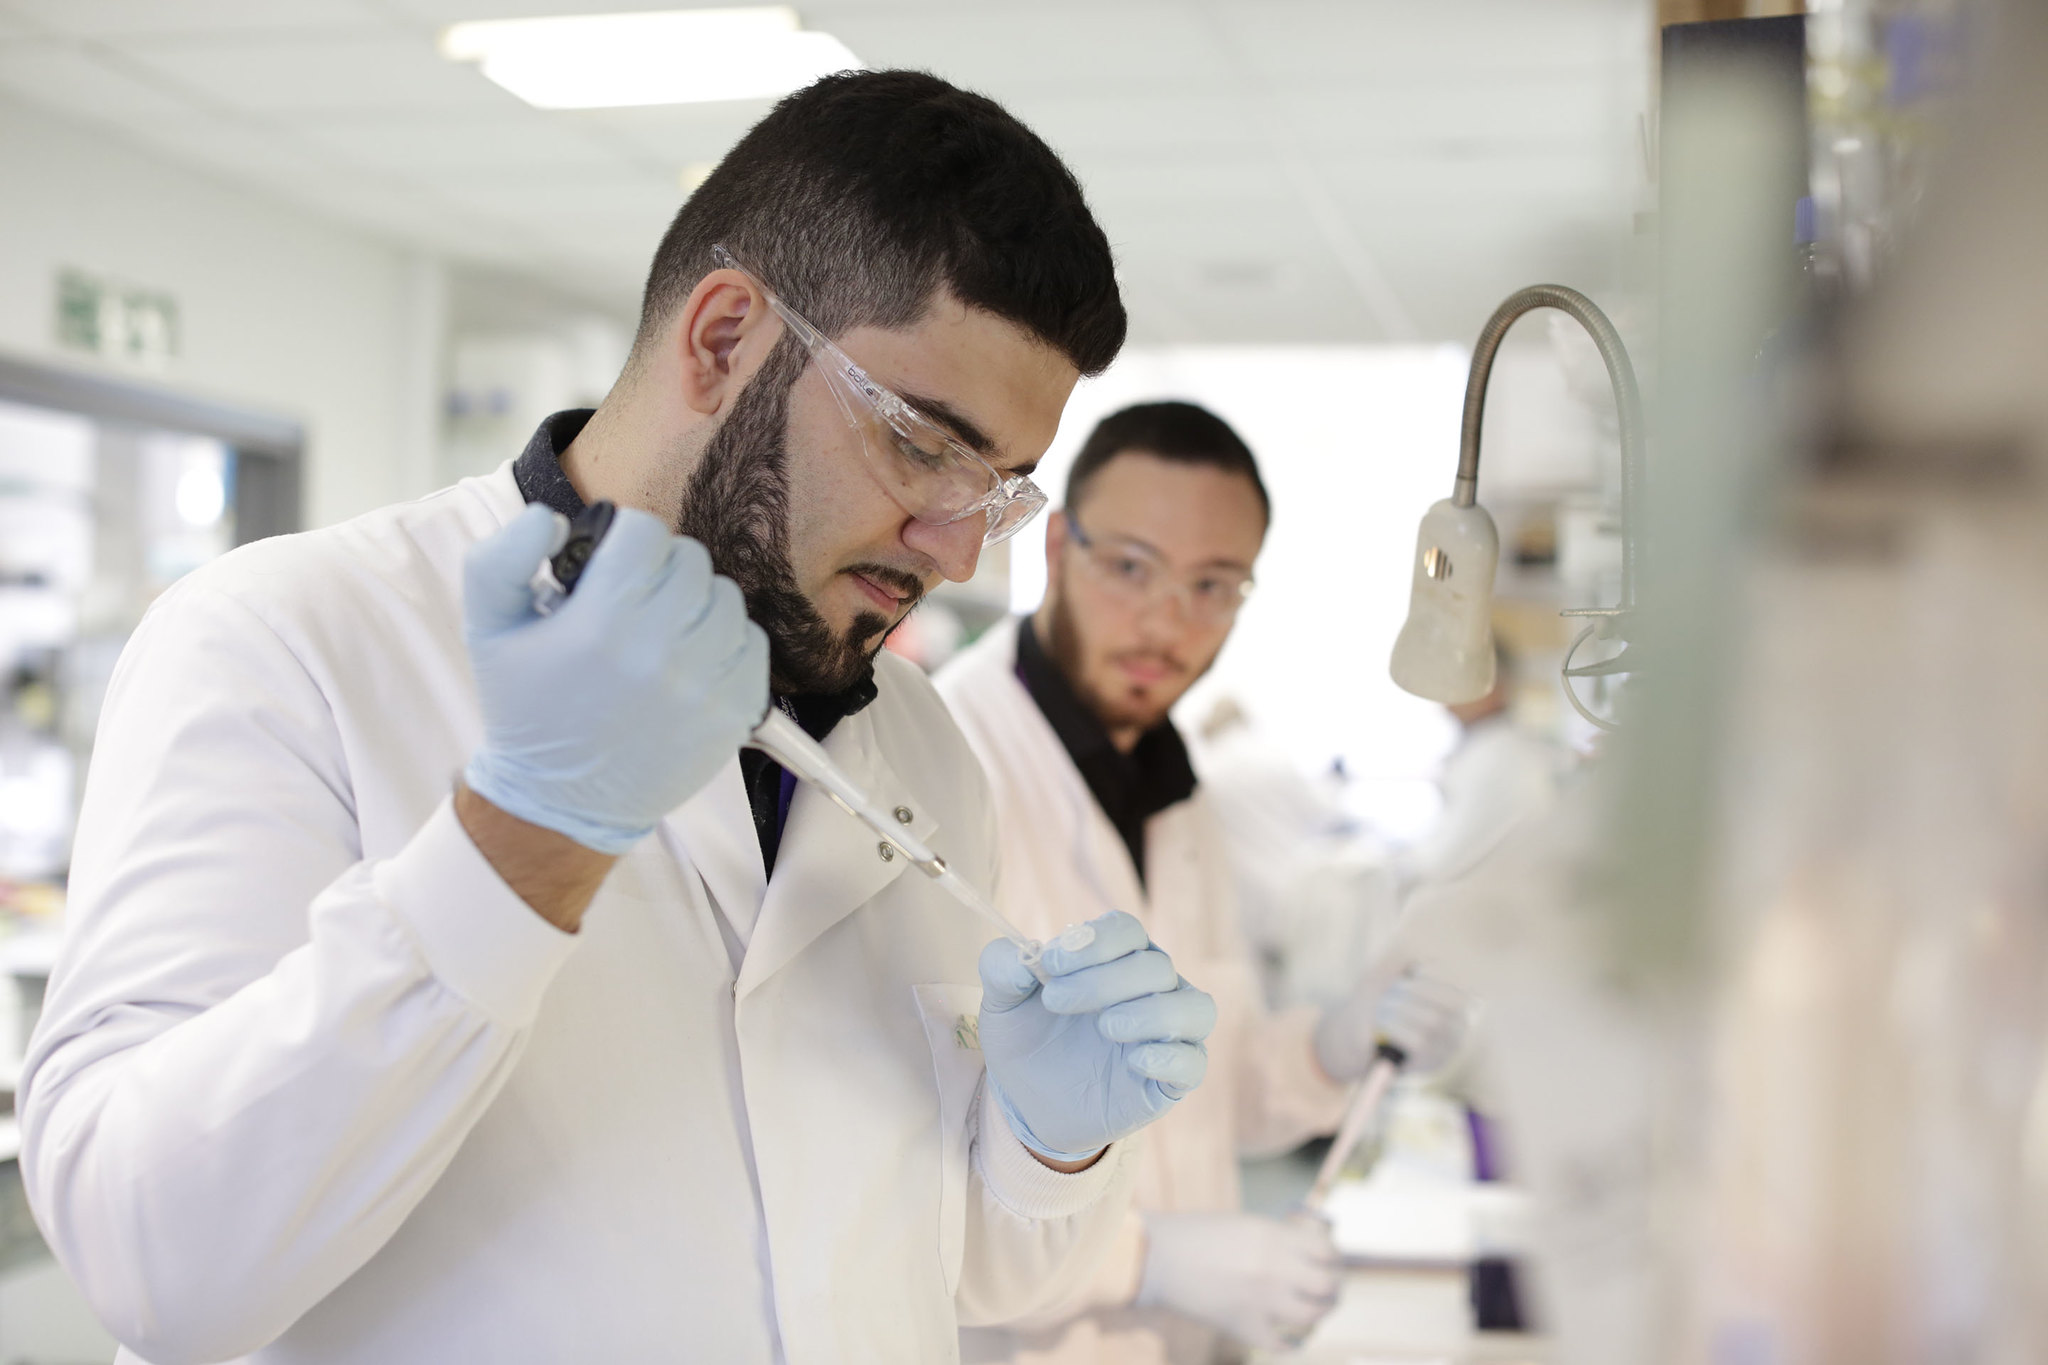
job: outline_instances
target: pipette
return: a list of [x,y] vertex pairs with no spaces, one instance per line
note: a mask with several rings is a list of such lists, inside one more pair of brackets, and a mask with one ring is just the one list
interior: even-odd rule
[[1376,1115],[1400,1069],[1406,1063],[1406,1054],[1397,1046],[1381,1039],[1370,1068],[1354,1090],[1337,1133],[1333,1139],[1310,1190],[1303,1200],[1303,1206],[1320,1215],[1339,1175]]
[[[1433,1002],[1432,1012],[1454,1007],[1459,1017],[1454,1027],[1449,1020],[1440,1017],[1427,1031],[1409,1035],[1410,1046],[1395,1043],[1382,1033],[1375,1037],[1374,1056],[1364,1076],[1354,1087],[1338,1130],[1302,1206],[1319,1215],[1347,1161],[1370,1128],[1399,1073],[1414,1062],[1430,1073],[1450,1064],[1470,1034],[1474,1005],[1462,992],[1445,982],[1420,975],[1416,964],[1410,962],[1400,974],[1415,989],[1417,998]],[[1420,1049],[1420,1062],[1410,1047]]]
[[[796,776],[820,789],[839,807],[868,826],[871,831],[1016,946],[1025,965],[1043,979],[1041,965],[1045,944],[1024,935],[999,910],[899,821],[883,811],[793,719],[773,705],[752,733],[747,745],[764,752]],[[1084,926],[1074,926],[1061,935],[1059,942],[1070,949],[1086,946],[1093,933]],[[1079,932],[1088,934],[1086,941],[1070,942]]]
[[[844,811],[866,824],[878,837],[1017,947],[1023,963],[1042,980],[1047,976],[1041,964],[1046,944],[1022,934],[998,909],[903,825],[868,796],[791,717],[773,705],[751,734],[747,745],[767,754],[800,779],[817,787]],[[589,505],[572,520],[565,540],[537,571],[534,583],[534,607],[544,615],[554,610],[573,590],[598,542],[609,529],[615,514],[614,504],[601,500]],[[1073,952],[1093,942],[1093,930],[1086,925],[1071,925],[1054,941]]]

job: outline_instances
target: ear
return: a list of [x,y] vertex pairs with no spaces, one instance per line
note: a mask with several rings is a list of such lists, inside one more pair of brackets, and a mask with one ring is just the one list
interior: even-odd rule
[[1045,539],[1046,579],[1049,595],[1058,586],[1061,559],[1069,534],[1065,509],[1061,508],[1047,515]]
[[679,364],[679,385],[684,402],[693,410],[710,417],[726,408],[761,366],[781,333],[781,323],[755,286],[738,271],[720,269],[700,280],[676,315],[672,336]]

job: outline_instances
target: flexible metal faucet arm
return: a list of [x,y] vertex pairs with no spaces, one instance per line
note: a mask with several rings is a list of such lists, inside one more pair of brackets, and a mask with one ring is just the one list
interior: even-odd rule
[[1574,317],[1591,335],[1605,364],[1616,396],[1622,454],[1621,477],[1621,510],[1624,545],[1620,606],[1633,608],[1637,565],[1633,513],[1642,463],[1643,426],[1638,383],[1622,339],[1605,314],[1588,297],[1566,286],[1543,284],[1520,289],[1499,306],[1483,328],[1474,347],[1463,409],[1460,456],[1452,502],[1459,507],[1471,507],[1476,501],[1482,419],[1494,358],[1510,326],[1524,314],[1548,306]]

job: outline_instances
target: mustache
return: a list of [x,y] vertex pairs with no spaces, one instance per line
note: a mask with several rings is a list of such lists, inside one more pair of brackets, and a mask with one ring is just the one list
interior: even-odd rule
[[900,569],[874,562],[863,562],[848,566],[843,572],[856,573],[896,593],[902,600],[903,608],[908,609],[917,606],[927,593],[923,580]]
[[1111,655],[1112,662],[1145,662],[1158,664],[1175,673],[1184,674],[1190,671],[1190,665],[1170,652],[1146,649],[1119,651]]

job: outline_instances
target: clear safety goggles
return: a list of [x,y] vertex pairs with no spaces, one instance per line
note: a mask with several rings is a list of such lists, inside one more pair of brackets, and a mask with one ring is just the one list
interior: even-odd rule
[[979,514],[985,517],[984,546],[1007,540],[1046,505],[1046,495],[1026,476],[1004,474],[889,389],[875,381],[836,344],[784,302],[723,245],[713,245],[712,254],[719,266],[744,274],[807,349],[848,422],[861,441],[868,461],[893,500],[915,519],[930,525],[949,525]]
[[1156,551],[1134,541],[1106,537],[1100,540],[1088,536],[1071,511],[1062,513],[1075,543],[1106,591],[1129,608],[1142,611],[1168,599],[1178,601],[1187,620],[1196,625],[1211,628],[1229,625],[1255,586],[1248,572],[1218,568],[1206,569],[1185,577],[1176,576]]

